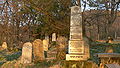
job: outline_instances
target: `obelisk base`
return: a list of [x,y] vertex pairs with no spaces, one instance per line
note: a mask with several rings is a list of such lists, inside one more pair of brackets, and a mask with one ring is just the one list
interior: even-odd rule
[[67,61],[71,60],[78,61],[82,61],[83,60],[85,61],[89,58],[87,56],[83,55],[71,54],[66,54],[66,59]]

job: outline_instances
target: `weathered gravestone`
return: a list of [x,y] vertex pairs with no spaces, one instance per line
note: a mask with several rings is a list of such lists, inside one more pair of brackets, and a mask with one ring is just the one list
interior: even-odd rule
[[83,38],[83,30],[82,21],[81,8],[78,6],[74,6],[72,7],[71,8],[71,16],[70,31],[70,36],[69,45],[68,49],[69,47],[68,53],[70,54],[66,54],[66,60],[78,60],[76,61],[83,60],[87,60],[89,57],[89,45],[86,45],[86,43]]
[[67,38],[66,38],[63,36],[59,36],[57,39],[57,55],[56,56],[57,60],[60,60],[65,59],[66,51],[67,42]]
[[57,43],[59,46],[59,48],[65,48],[67,45],[67,38],[66,38],[63,36],[59,36],[57,39]]
[[3,49],[7,49],[7,43],[5,42],[3,42],[2,47]]
[[52,41],[56,41],[56,33],[53,33],[52,36]]
[[29,42],[28,42],[24,44],[22,50],[21,63],[31,63],[32,61],[32,44]]
[[35,62],[39,62],[44,60],[44,51],[43,44],[42,40],[38,39],[36,39],[33,43],[33,53]]

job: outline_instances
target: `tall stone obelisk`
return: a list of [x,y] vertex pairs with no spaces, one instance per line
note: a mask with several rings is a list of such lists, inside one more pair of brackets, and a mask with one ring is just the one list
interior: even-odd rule
[[87,45],[86,47],[85,42],[83,38],[83,34],[82,21],[81,8],[78,6],[75,6],[71,7],[71,14],[70,29],[70,38],[69,42],[68,51],[69,54],[66,54],[66,60],[79,60],[77,61],[82,60],[87,60],[89,57],[89,45]]

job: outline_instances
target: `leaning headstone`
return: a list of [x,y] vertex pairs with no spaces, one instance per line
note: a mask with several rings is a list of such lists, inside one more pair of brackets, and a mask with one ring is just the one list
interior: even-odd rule
[[32,61],[32,44],[29,42],[28,42],[24,44],[22,50],[21,63],[31,63]]
[[69,45],[68,49],[69,47],[68,53],[70,54],[66,54],[66,60],[74,60],[78,61],[83,60],[87,60],[89,57],[89,45],[86,45],[86,43],[83,38],[83,30],[82,21],[81,8],[78,6],[74,6],[72,7],[71,8],[71,15],[70,30],[70,36]]
[[56,33],[53,33],[52,36],[52,41],[56,41]]
[[40,62],[44,60],[44,51],[43,44],[42,40],[38,39],[36,39],[33,43],[33,53],[35,62]]
[[7,43],[5,42],[3,42],[2,47],[3,49],[7,49]]

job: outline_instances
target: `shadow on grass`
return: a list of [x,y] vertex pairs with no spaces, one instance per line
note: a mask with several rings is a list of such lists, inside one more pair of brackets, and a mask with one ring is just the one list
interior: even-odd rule
[[18,59],[21,55],[23,53],[21,51],[8,55],[5,56],[7,61],[10,61]]
[[7,54],[7,51],[3,50],[5,51],[0,51],[0,55],[1,53],[0,58],[0,66],[1,66],[8,61],[12,61],[18,59],[21,55],[21,51],[9,54]]
[[47,61],[37,62],[34,64],[35,65],[30,68],[47,68],[56,64],[57,60],[53,60],[51,61]]

